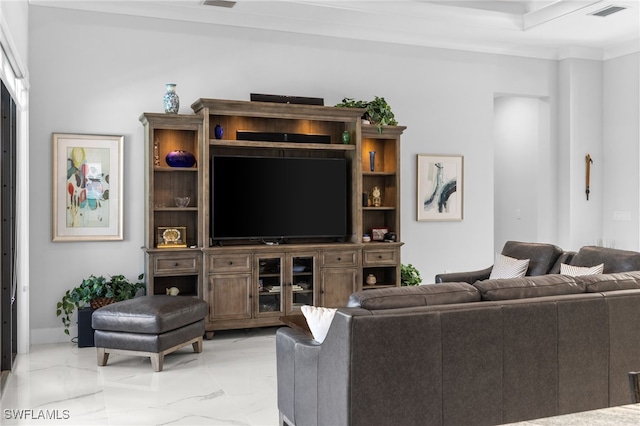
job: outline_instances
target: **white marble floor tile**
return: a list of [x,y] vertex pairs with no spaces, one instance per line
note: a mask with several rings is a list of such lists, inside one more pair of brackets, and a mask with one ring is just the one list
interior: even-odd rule
[[212,340],[205,340],[203,353],[195,354],[190,346],[166,356],[162,372],[155,373],[148,358],[112,354],[106,367],[97,367],[95,348],[79,348],[71,343],[32,346],[30,354],[19,355],[0,401],[0,425],[189,425],[276,426],[278,422],[275,347],[275,328],[217,332]]

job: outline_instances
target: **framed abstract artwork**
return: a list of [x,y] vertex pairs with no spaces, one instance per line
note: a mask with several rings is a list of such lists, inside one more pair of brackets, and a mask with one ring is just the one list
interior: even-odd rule
[[418,154],[417,159],[417,221],[461,221],[463,217],[463,155],[434,155]]
[[70,134],[53,133],[53,171],[52,182],[53,200],[52,241],[102,241],[123,239],[123,162],[122,153],[124,136]]

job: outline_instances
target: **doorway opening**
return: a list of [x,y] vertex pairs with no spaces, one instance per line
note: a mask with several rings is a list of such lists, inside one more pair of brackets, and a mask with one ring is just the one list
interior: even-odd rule
[[544,98],[508,95],[499,95],[494,98],[494,249],[499,252],[507,240],[535,242],[553,242],[556,238],[556,219],[554,215],[557,190],[554,184],[557,156],[553,155],[550,119],[550,108],[548,100]]
[[18,314],[17,309],[16,242],[16,181],[17,117],[17,109],[16,104],[4,83],[0,83],[0,322],[0,370],[3,384],[12,368],[17,352],[18,345],[17,338],[17,324]]

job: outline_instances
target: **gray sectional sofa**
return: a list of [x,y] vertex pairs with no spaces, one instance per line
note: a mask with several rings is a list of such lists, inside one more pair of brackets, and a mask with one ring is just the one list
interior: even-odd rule
[[[512,241],[507,241],[500,254],[517,259],[529,259],[529,265],[526,275],[531,276],[550,274],[556,274],[560,272],[560,265],[564,263],[569,265],[582,267],[593,266],[600,263],[604,263],[604,273],[608,273],[640,270],[640,253],[632,251],[596,246],[584,246],[577,253],[573,251],[564,251],[559,247],[553,244]],[[450,282],[466,282],[472,284],[479,280],[485,280],[489,278],[493,267],[491,266],[481,270],[440,274],[435,275],[435,283]]]
[[458,282],[362,291],[351,295],[349,307],[338,309],[323,343],[319,344],[303,331],[287,327],[280,328],[276,333],[278,405],[283,423],[294,425],[495,425],[632,403],[627,372],[640,370],[640,271],[579,277],[571,277],[554,274],[503,280],[485,280],[473,284]]

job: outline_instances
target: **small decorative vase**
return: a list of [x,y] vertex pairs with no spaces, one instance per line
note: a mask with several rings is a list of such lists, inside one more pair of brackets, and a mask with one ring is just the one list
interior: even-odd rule
[[217,124],[214,129],[214,134],[216,139],[222,139],[224,132],[224,131],[223,127],[219,124]]
[[179,110],[179,98],[175,91],[176,84],[166,84],[166,92],[163,99],[165,113],[172,114],[177,114]]
[[369,274],[366,279],[366,284],[368,285],[372,285],[376,284],[377,280],[375,276],[373,274]]
[[369,152],[370,166],[370,171],[372,171],[373,172],[375,168],[375,156],[376,152],[375,151],[371,151]]
[[168,153],[165,158],[167,164],[171,167],[181,167],[185,168],[192,167],[196,162],[195,156],[191,153],[183,150],[177,150]]
[[350,135],[349,131],[345,130],[342,134],[342,142],[345,144],[349,144],[350,142]]

